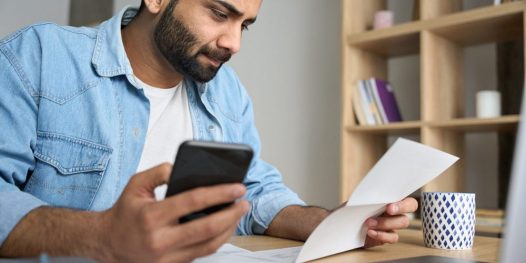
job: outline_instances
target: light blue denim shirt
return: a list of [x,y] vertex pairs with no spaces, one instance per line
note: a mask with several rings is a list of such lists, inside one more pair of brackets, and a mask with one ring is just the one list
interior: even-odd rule
[[[47,23],[29,26],[0,41],[0,244],[2,244],[15,226],[29,211],[40,206],[51,206],[98,211],[108,209],[114,204],[137,169],[147,131],[149,114],[149,102],[140,86],[136,83],[131,66],[124,49],[121,34],[121,23],[125,24],[136,14],[136,9],[125,9],[116,16],[95,28],[83,28],[65,27]],[[237,229],[237,234],[262,234],[280,210],[289,205],[305,205],[297,195],[284,185],[277,169],[260,159],[260,142],[255,125],[251,100],[233,70],[224,65],[214,79],[207,83],[199,83],[185,79],[195,139],[249,144],[256,153],[245,181],[247,192],[246,197],[251,204],[251,210],[242,219]]]

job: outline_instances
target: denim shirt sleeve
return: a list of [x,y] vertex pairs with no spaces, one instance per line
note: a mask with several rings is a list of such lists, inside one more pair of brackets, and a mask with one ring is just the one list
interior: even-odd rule
[[13,52],[5,42],[0,41],[0,94],[0,146],[0,247],[4,242],[10,233],[22,218],[35,208],[46,204],[44,202],[31,195],[21,191],[28,174],[34,167],[34,162],[33,150],[36,140],[37,102],[33,96],[35,93],[27,76],[22,69],[21,63],[17,61]]
[[259,136],[255,124],[252,103],[248,95],[242,85],[237,83],[241,90],[243,105],[241,137],[243,142],[248,144],[254,149],[254,158],[244,183],[247,188],[246,199],[250,202],[251,206],[250,210],[242,219],[236,233],[243,235],[263,234],[274,218],[283,208],[293,205],[299,205],[304,206],[305,204],[299,197],[282,182],[282,177],[280,173],[277,169],[260,158],[261,148]]

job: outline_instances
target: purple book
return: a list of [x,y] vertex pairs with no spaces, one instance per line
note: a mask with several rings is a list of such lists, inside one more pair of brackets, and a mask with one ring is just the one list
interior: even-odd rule
[[403,121],[395,98],[394,93],[389,83],[383,80],[375,79],[378,93],[388,121],[389,123]]

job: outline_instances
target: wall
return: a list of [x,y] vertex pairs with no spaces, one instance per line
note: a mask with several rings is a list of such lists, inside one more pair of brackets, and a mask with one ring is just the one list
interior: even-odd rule
[[37,22],[50,21],[60,24],[67,24],[69,15],[69,0],[61,0],[47,1],[35,0],[9,1],[4,0],[0,2],[0,39],[20,28]]

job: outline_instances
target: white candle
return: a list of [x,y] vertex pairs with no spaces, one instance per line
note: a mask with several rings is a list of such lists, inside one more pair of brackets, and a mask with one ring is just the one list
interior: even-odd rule
[[501,116],[501,97],[500,92],[496,91],[485,90],[477,92],[476,106],[477,118],[492,118]]

